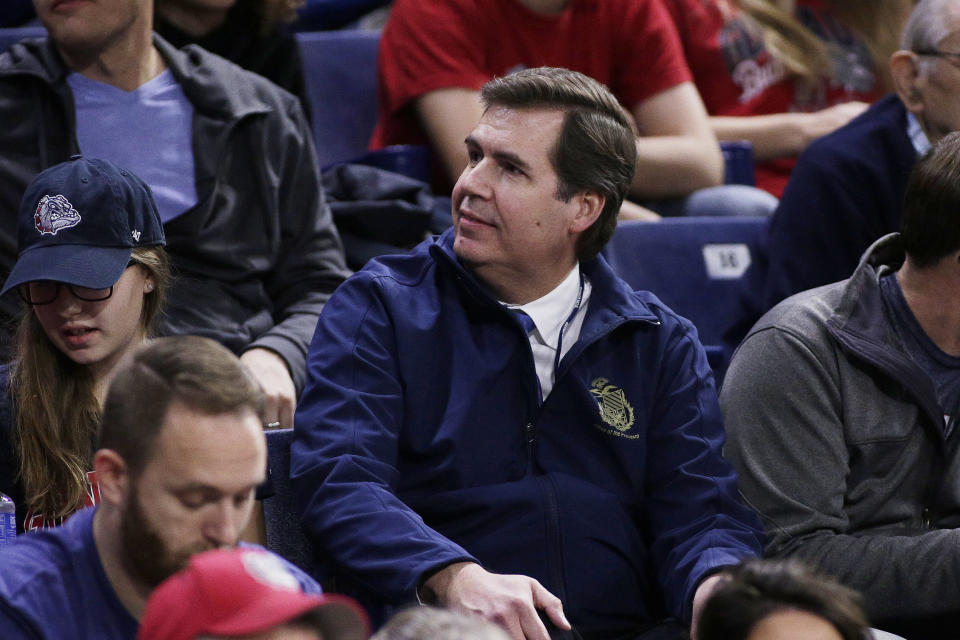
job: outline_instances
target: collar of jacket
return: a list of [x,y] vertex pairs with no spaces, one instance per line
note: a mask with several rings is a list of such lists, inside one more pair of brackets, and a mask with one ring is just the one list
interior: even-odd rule
[[[661,319],[646,302],[636,295],[623,280],[617,277],[601,255],[591,260],[581,262],[581,267],[592,288],[585,321],[580,333],[578,343],[590,341],[595,336],[604,334],[624,322],[636,321],[651,325],[661,325]],[[452,249],[456,230],[452,228],[435,238],[428,250],[440,268],[447,270],[465,295],[465,301],[483,310],[506,314],[503,307],[473,273],[460,262]]]
[[218,116],[229,120],[238,119],[254,114],[271,112],[275,107],[262,96],[261,87],[269,81],[195,45],[188,45],[182,49],[176,49],[155,32],[153,38],[154,43],[195,110],[212,117]]
[[[195,110],[211,117],[227,120],[235,120],[253,114],[270,112],[274,107],[260,93],[261,84],[266,81],[195,45],[189,45],[179,51],[154,32],[153,42]],[[0,64],[0,76],[32,75],[53,86],[64,82],[70,71],[57,50],[51,38],[28,40],[13,46],[4,56],[9,56],[9,65]]]
[[842,286],[840,301],[826,322],[828,331],[844,350],[853,356],[865,361],[899,382],[915,398],[937,427],[936,432],[942,437],[943,413],[937,400],[936,391],[930,378],[903,352],[899,342],[887,321],[879,281],[881,277],[899,269],[906,257],[899,233],[892,233],[878,239],[866,250],[853,274]]
[[47,83],[52,84],[62,81],[70,71],[59,54],[50,38],[32,38],[15,44],[6,52],[0,56],[0,76],[28,75],[37,77]]

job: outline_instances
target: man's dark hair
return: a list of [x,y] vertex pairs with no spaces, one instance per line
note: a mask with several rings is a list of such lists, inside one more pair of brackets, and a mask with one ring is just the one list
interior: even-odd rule
[[799,562],[751,559],[723,571],[724,580],[715,590],[705,605],[699,621],[699,640],[746,640],[755,626],[767,616],[778,612],[796,610],[816,615],[831,624],[844,640],[864,640],[868,626],[861,607],[859,594],[828,577],[816,574]]
[[233,414],[249,409],[263,422],[265,399],[261,388],[237,357],[223,346],[209,339],[195,336],[177,336],[156,339],[135,353],[131,361],[118,371],[110,386],[104,406],[99,430],[98,447],[114,450],[123,458],[132,474],[137,477],[149,460],[170,406],[176,402],[198,412],[210,415]]
[[557,199],[567,202],[578,193],[591,190],[605,197],[605,204],[597,221],[579,236],[576,253],[581,261],[595,257],[610,238],[616,226],[619,209],[634,175],[636,160],[636,142],[629,115],[605,86],[581,73],[559,68],[539,67],[520,71],[488,82],[481,90],[481,97],[485,111],[496,106],[514,109],[555,109],[564,112],[563,124],[554,148],[549,153],[550,162],[558,177]]
[[901,236],[904,248],[912,263],[920,269],[933,266],[946,256],[960,249],[960,132],[954,132],[941,139],[916,165],[910,175],[905,192]]

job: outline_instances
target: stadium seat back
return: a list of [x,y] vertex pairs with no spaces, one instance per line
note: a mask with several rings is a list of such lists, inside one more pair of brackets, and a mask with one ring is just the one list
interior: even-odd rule
[[290,561],[308,573],[313,574],[315,570],[311,546],[301,526],[299,515],[290,480],[290,446],[293,435],[293,429],[274,429],[265,431],[271,482],[275,494],[264,499],[263,504],[267,548]]
[[302,32],[296,34],[303,60],[305,79],[311,104],[313,128],[320,166],[325,167],[366,154],[370,137],[377,119],[377,51],[380,34],[376,31],[356,30],[336,31]]
[[711,364],[719,375],[726,366],[726,354],[721,346],[723,332],[734,319],[739,301],[741,281],[767,231],[768,219],[748,217],[704,217],[700,218],[665,218],[658,222],[633,221],[620,223],[603,253],[615,272],[634,288],[651,291],[677,313],[689,319],[696,326],[702,343],[707,349]]

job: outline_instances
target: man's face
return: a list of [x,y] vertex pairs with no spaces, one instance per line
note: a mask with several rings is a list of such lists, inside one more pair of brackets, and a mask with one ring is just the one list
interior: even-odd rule
[[239,413],[207,415],[175,402],[169,408],[151,458],[139,476],[132,481],[121,519],[121,534],[124,547],[123,560],[130,574],[152,587],[184,567],[193,554],[211,549],[234,547],[252,511],[254,488],[264,481],[266,465],[266,447],[261,425],[255,414],[247,408]]
[[461,260],[476,271],[481,278],[489,280],[491,275],[506,273],[524,274],[553,273],[557,265],[569,260],[562,268],[565,274],[572,264],[578,232],[572,227],[581,202],[577,195],[566,203],[557,198],[558,179],[548,155],[555,144],[565,116],[560,110],[540,109],[512,109],[493,105],[488,109],[466,141],[469,162],[453,189],[453,219],[456,232],[454,250]]
[[102,50],[121,38],[134,24],[145,20],[152,21],[152,0],[33,0],[38,17],[60,49],[79,52],[92,52]]
[[[926,73],[916,84],[922,98],[923,110],[918,116],[923,124],[930,141],[934,143],[952,131],[960,131],[960,59],[956,56],[942,56],[929,61]],[[960,53],[960,9],[953,11],[957,27],[950,35],[938,44],[937,50],[944,52]]]

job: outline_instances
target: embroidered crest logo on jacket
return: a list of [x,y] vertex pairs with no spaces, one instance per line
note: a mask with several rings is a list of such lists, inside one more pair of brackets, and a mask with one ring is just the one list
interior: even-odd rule
[[34,218],[36,228],[42,235],[46,234],[55,235],[61,230],[75,226],[81,221],[81,217],[64,195],[58,195],[54,196],[46,195],[39,201]]
[[592,381],[590,392],[597,401],[600,417],[605,424],[614,429],[612,430],[605,428],[601,425],[594,425],[605,433],[632,439],[639,437],[638,435],[627,435],[626,432],[634,425],[635,419],[633,407],[628,401],[623,390],[611,384],[604,378],[598,378]]

